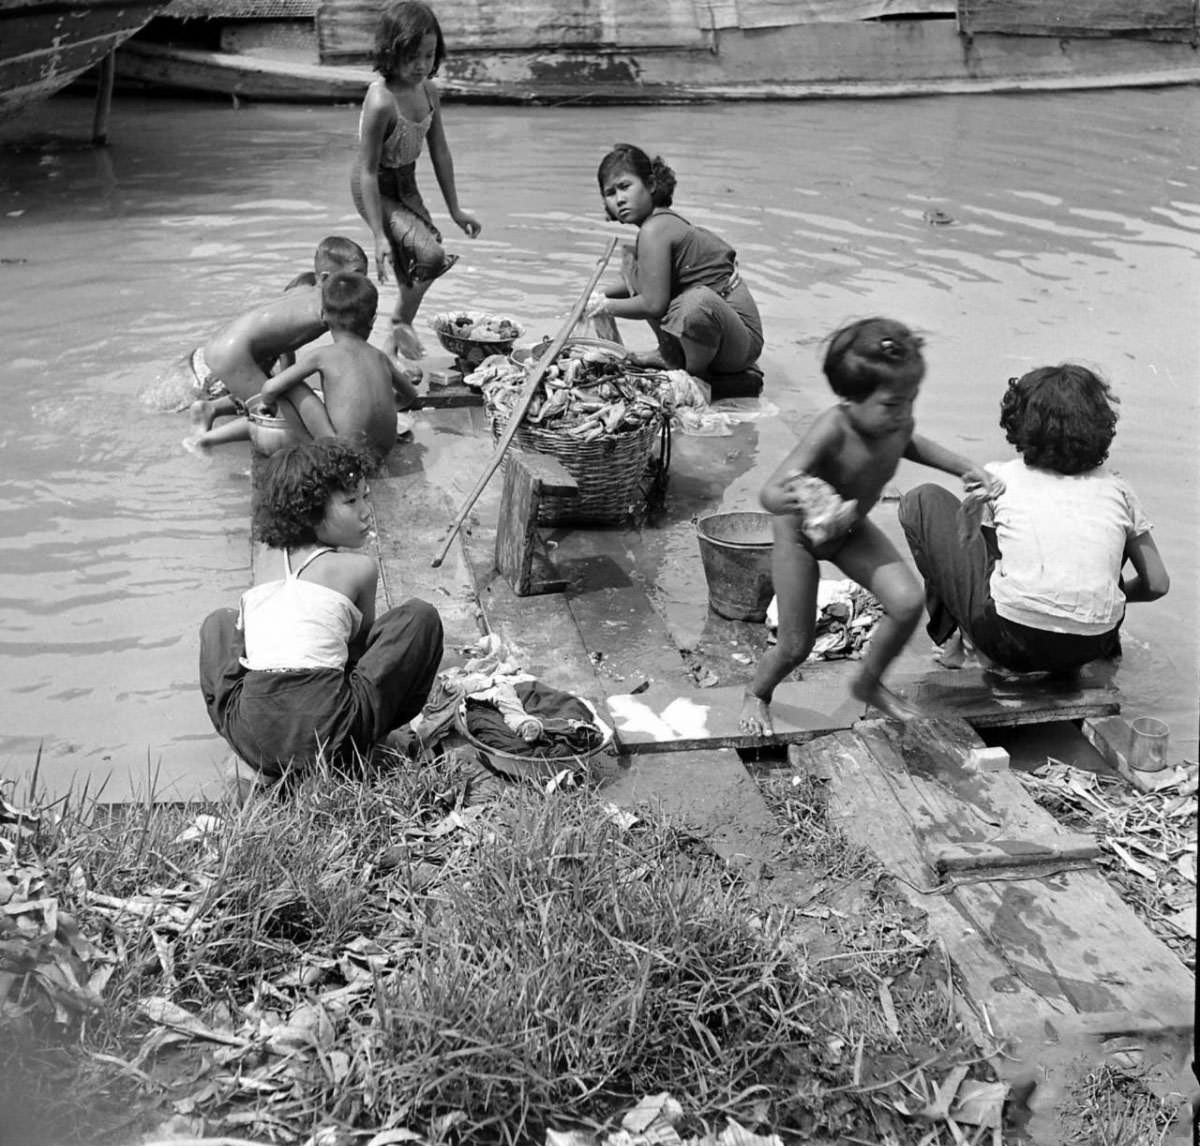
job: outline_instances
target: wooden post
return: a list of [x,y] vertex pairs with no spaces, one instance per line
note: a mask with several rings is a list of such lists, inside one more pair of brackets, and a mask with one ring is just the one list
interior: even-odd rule
[[518,597],[562,591],[568,582],[564,579],[551,576],[553,568],[543,549],[537,526],[539,504],[543,494],[568,496],[578,492],[577,482],[556,458],[541,454],[513,451],[508,456],[503,485],[495,551],[496,567],[509,582]]
[[98,146],[104,146],[107,142],[108,124],[115,81],[115,49],[107,54],[100,63],[94,112],[92,142]]

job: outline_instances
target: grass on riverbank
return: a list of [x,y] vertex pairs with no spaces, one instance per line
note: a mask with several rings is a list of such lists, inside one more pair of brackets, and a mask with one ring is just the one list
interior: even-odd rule
[[265,1142],[367,1143],[375,1133],[409,1131],[422,1142],[541,1142],[552,1127],[613,1129],[642,1096],[670,1090],[683,1108],[675,1129],[686,1139],[730,1124],[813,1142],[951,1143],[964,1132],[948,1121],[947,1077],[986,1086],[986,1069],[957,1021],[947,963],[908,909],[887,891],[875,863],[825,826],[818,784],[782,776],[765,786],[797,863],[813,872],[806,894],[779,902],[742,882],[683,827],[643,811],[636,821],[590,790],[546,792],[482,779],[475,764],[450,756],[353,781],[316,775],[285,800],[260,800],[241,809],[141,806],[114,815],[64,802],[29,822],[0,826],[0,995],[5,1041],[0,1047],[0,1121],[19,1145],[136,1142],[148,1130],[230,1135]]

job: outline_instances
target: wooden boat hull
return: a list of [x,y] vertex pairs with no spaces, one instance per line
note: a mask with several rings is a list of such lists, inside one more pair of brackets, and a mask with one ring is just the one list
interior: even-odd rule
[[[1067,27],[1048,9],[1016,0],[808,0],[801,6],[780,5],[772,0],[738,0],[739,23],[699,27],[694,17],[701,0],[661,0],[659,5],[639,7],[631,0],[544,0],[511,0],[529,19],[488,22],[486,0],[443,0],[443,22],[453,16],[461,32],[438,77],[446,99],[540,104],[675,103],[728,100],[870,97],[1162,85],[1200,82],[1199,32],[1192,0],[1081,0],[1089,27]],[[206,51],[133,40],[118,55],[118,74],[145,82],[268,100],[330,101],[357,100],[371,75],[367,68],[377,7],[366,0],[323,0],[313,24],[300,23],[304,41],[283,50]],[[243,46],[267,21],[224,24],[223,46]],[[862,14],[895,7],[931,9],[918,17],[862,18]],[[612,8],[612,26],[592,27],[594,11]],[[805,21],[799,9],[824,12],[822,18]],[[552,10],[560,21],[553,28],[546,23]],[[759,23],[746,15],[761,9]]]
[[316,103],[360,102],[374,74],[367,66],[323,65],[316,62],[315,52],[288,56],[210,51],[134,39],[125,44],[117,53],[117,78],[169,89],[221,94],[262,101]]
[[165,6],[167,0],[0,0],[0,119],[11,117],[32,103],[48,98],[105,58],[113,50],[140,30]]

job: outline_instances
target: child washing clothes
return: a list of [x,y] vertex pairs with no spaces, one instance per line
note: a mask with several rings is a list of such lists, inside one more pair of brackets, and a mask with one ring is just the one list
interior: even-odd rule
[[[175,370],[170,404],[178,409],[181,388],[195,429],[185,444],[190,446],[196,436],[212,428],[216,417],[244,412],[244,402],[257,393],[278,363],[290,364],[297,349],[323,334],[327,328],[322,316],[320,284],[329,274],[344,270],[367,271],[367,255],[357,243],[340,236],[328,236],[319,243],[314,254],[314,272],[298,275],[280,295],[235,317],[202,345],[188,354]],[[164,404],[150,392],[142,400],[158,405]]]
[[984,666],[1022,673],[1071,674],[1090,661],[1120,655],[1119,632],[1127,603],[1157,600],[1169,590],[1169,578],[1140,501],[1127,482],[1104,465],[1116,431],[1115,398],[1105,381],[1082,365],[1068,363],[1036,369],[1009,382],[1000,405],[1000,425],[1020,457],[986,466],[1004,488],[993,500],[959,499],[935,485],[921,485],[902,496],[898,513],[917,567],[925,581],[929,633],[952,667],[965,656],[961,644],[970,645]]
[[253,511],[252,535],[281,554],[281,569],[243,593],[239,610],[221,609],[209,615],[201,629],[200,683],[211,722],[241,760],[270,782],[321,757],[335,766],[352,767],[388,734],[419,713],[435,681],[443,650],[442,623],[434,606],[413,598],[375,618],[378,566],[371,556],[356,552],[369,537],[370,519],[364,474],[369,459],[347,442],[324,440],[284,448],[266,459]]
[[[321,285],[322,317],[333,339],[332,345],[318,347],[284,370],[263,382],[261,394],[264,411],[273,410],[284,418],[297,441],[337,436],[368,450],[378,462],[390,451],[397,438],[396,409],[412,407],[418,397],[411,370],[402,369],[395,360],[367,342],[379,302],[376,288],[363,274],[343,272],[327,277]],[[249,420],[244,416],[200,435],[193,442],[200,448],[250,437]],[[323,400],[304,381],[316,375],[321,378]]]
[[608,218],[636,226],[638,233],[631,254],[626,258],[622,285],[607,289],[590,303],[586,316],[600,323],[614,318],[643,319],[650,325],[660,345],[656,354],[634,356],[638,364],[660,368],[681,368],[711,384],[712,399],[756,396],[762,389],[762,376],[756,364],[763,346],[762,325],[757,306],[738,270],[734,248],[712,232],[690,222],[671,209],[676,181],[674,172],[657,156],[652,160],[641,148],[620,143],[602,159],[597,178]]
[[351,172],[351,194],[356,207],[374,236],[377,273],[381,283],[387,282],[389,265],[397,280],[400,293],[392,317],[394,354],[412,359],[423,357],[425,349],[412,326],[422,301],[432,282],[450,269],[458,258],[447,254],[415,182],[415,164],[427,139],[432,166],[452,220],[473,239],[482,229],[474,215],[459,205],[452,157],[445,133],[437,89],[431,81],[446,53],[440,25],[430,8],[417,0],[397,0],[383,9],[376,30],[372,67],[382,76],[369,86],[360,113],[357,158]]
[[[922,611],[921,588],[885,534],[867,516],[903,458],[960,476],[968,489],[994,484],[988,474],[968,460],[916,433],[912,409],[925,373],[920,339],[898,321],[875,317],[846,325],[831,336],[822,369],[839,402],[822,413],[761,490],[762,507],[774,515],[772,568],[779,613],[778,643],[766,651],[744,696],[739,728],[753,736],[773,733],[769,708],[776,686],[809,656],[814,639],[820,560],[828,560],[879,600],[885,611],[867,648],[850,693],[894,719],[910,719],[919,712],[883,684],[882,676],[915,629]],[[826,487],[847,505],[838,505]]]

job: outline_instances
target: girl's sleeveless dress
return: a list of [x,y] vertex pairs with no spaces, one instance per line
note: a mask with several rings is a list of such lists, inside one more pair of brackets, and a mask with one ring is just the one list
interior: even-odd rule
[[[694,224],[674,211],[659,209],[660,214],[671,214],[689,228],[672,248],[671,263],[670,303],[661,320],[651,323],[665,354],[670,348],[663,341],[663,334],[716,349],[711,363],[702,375],[714,384],[713,397],[717,399],[720,376],[755,371],[747,394],[759,392],[762,381],[754,368],[763,348],[762,323],[755,301],[736,269],[736,251],[712,231]],[[636,282],[636,243],[632,276]],[[740,396],[730,388],[722,397]]]
[[[442,245],[442,237],[431,218],[416,184],[415,167],[433,119],[434,110],[431,102],[426,115],[421,121],[410,120],[397,109],[395,123],[382,145],[378,175],[378,185],[386,232],[391,246],[397,278],[405,285],[432,280],[447,272],[458,259],[458,255],[448,255]],[[358,213],[365,219],[359,169],[356,161],[351,173],[351,194]],[[363,127],[360,113],[359,136]]]

